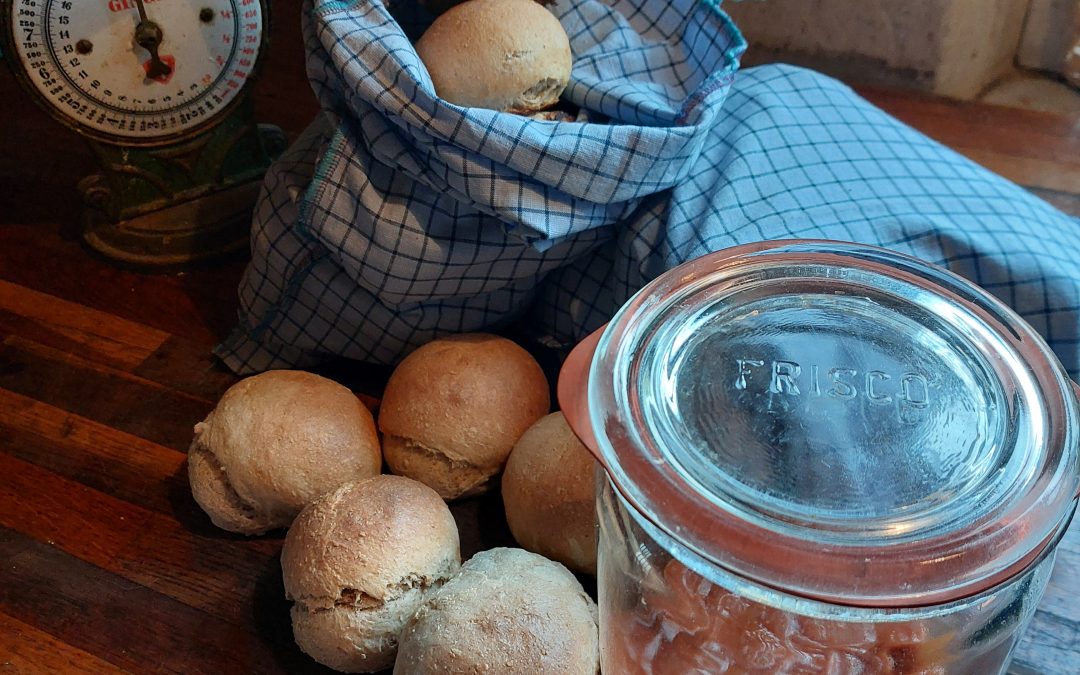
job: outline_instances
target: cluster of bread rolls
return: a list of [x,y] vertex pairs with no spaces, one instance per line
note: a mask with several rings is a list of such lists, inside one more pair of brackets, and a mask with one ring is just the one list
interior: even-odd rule
[[[328,379],[302,371],[272,371],[242,380],[227,391],[207,418],[196,426],[187,464],[193,497],[218,527],[247,535],[288,527],[281,559],[286,596],[291,600],[294,637],[301,649],[321,663],[344,672],[376,672],[393,666],[396,672],[596,673],[598,666],[596,607],[569,570],[595,574],[594,461],[557,412],[550,415],[549,384],[540,366],[526,350],[504,338],[480,333],[439,338],[416,350],[396,367],[386,386],[377,420],[350,390]],[[461,566],[458,529],[447,503],[498,487],[500,476],[507,522],[523,548],[482,552]],[[383,461],[395,475],[382,475]]]
[[301,512],[286,536],[281,559],[286,596],[293,601],[292,616],[294,638],[302,650],[321,663],[344,672],[376,672],[390,667],[405,675],[488,672],[546,675],[596,675],[599,664],[596,605],[564,566],[522,549],[494,549],[479,553],[461,567],[456,524],[445,502],[429,487],[405,477],[382,475],[342,486],[312,502]]
[[[484,333],[439,338],[413,352],[396,367],[385,389],[377,420],[350,390],[328,379],[300,371],[272,371],[245,379],[228,390],[208,417],[197,425],[187,461],[192,496],[219,528],[250,536],[288,527],[281,555],[285,592],[290,601],[294,640],[314,660],[342,672],[375,672],[393,667],[395,673],[509,673],[593,675],[599,671],[597,607],[568,569],[596,574],[595,463],[558,413],[550,414],[549,382],[532,355],[511,341]],[[572,60],[568,36],[548,6],[554,0],[419,0],[436,18],[415,46],[440,99],[462,106],[487,108],[547,120],[575,119],[571,114],[553,109],[570,79]],[[446,502],[470,497],[501,486],[507,523],[522,548],[483,551],[461,565],[458,527]]]

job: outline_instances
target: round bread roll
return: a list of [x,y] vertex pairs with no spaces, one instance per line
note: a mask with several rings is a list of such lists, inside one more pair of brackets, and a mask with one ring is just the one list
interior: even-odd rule
[[381,472],[381,452],[372,414],[350,390],[330,380],[304,371],[278,370],[247,378],[228,389],[208,417],[195,426],[195,435],[188,454],[189,483],[195,500],[219,528],[250,535],[289,525],[307,502],[344,482],[373,476]]
[[568,83],[572,65],[569,40],[557,17],[533,0],[469,0],[451,8],[437,18],[416,43],[416,50],[431,76],[437,96],[457,105],[528,114],[555,104]]
[[483,493],[501,470],[511,449],[523,432],[550,409],[549,387],[541,368],[528,352],[508,339],[486,334],[463,334],[438,339],[419,348],[403,360],[390,376],[380,405],[379,426],[383,436],[384,455],[391,471],[426,483],[447,500]]
[[562,565],[520,549],[498,548],[476,554],[440,589],[430,594],[402,632],[398,656],[394,668],[395,675],[432,675],[442,673],[489,673],[533,675],[595,675],[599,669],[597,607],[571,573]]
[[393,665],[402,628],[421,603],[425,592],[442,584],[460,568],[459,538],[455,520],[443,500],[430,488],[404,477],[382,475],[344,485],[312,502],[302,511],[286,535],[281,560],[286,597],[295,603],[291,611],[294,639],[303,651],[322,664],[343,672],[375,672]]
[[530,427],[515,445],[508,459],[502,478],[502,493],[507,521],[516,541],[524,548],[557,561],[576,571],[595,575],[597,554],[597,523],[595,503],[595,481],[596,461],[570,428],[561,411],[546,416]]

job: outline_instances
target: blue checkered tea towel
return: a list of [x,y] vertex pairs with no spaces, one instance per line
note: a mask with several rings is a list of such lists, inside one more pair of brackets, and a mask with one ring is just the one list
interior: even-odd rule
[[309,78],[325,111],[268,173],[254,219],[251,261],[240,287],[241,325],[215,352],[236,372],[247,373],[280,367],[308,367],[335,356],[389,364],[439,334],[490,329],[518,319],[553,347],[572,344],[608,319],[632,293],[664,270],[707,252],[751,241],[785,238],[837,239],[879,245],[944,265],[1002,297],[1047,339],[1074,378],[1080,373],[1078,342],[1080,222],[888,116],[833,79],[802,69],[771,65],[735,72],[746,43],[714,0],[561,0],[551,7],[570,36],[575,68],[563,98],[584,110],[580,122],[540,122],[511,114],[451,105],[439,99],[411,43],[429,18],[407,0],[391,2],[394,17],[381,0],[313,1],[303,7]]

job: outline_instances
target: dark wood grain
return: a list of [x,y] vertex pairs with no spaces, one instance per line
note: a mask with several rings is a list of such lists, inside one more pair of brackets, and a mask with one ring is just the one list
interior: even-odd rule
[[153,329],[115,316],[5,281],[0,280],[0,332],[17,334],[67,352],[77,351],[84,357],[120,368],[133,369],[147,359],[169,336],[167,332]]
[[[186,482],[185,455],[193,427],[236,379],[212,359],[209,349],[234,326],[243,255],[179,273],[142,274],[108,265],[80,245],[76,226],[80,207],[73,185],[94,168],[89,151],[73,134],[39,112],[0,67],[0,289],[0,673],[326,673],[293,644],[278,562],[282,532],[249,539],[218,531],[193,502]],[[1066,212],[1080,215],[1080,121],[1051,115],[945,100],[907,92],[860,86],[861,94],[898,118],[1026,187]],[[1080,525],[1074,525],[1063,542],[1050,588],[1018,652],[1018,660],[1045,675],[1076,675],[1080,638]],[[275,0],[271,53],[254,92],[260,116],[295,137],[318,110],[304,74],[297,1]],[[465,554],[512,542],[497,493],[453,504]],[[373,409],[389,370],[359,364],[331,363],[319,371],[350,386]]]
[[[226,622],[77,558],[47,543],[0,527],[0,558],[6,562],[0,568],[0,611],[77,649],[132,672],[192,674],[292,672],[318,672],[289,641],[287,611],[260,612],[267,605],[247,604],[247,626]],[[275,572],[269,564],[262,571],[272,582]]]
[[171,336],[164,341],[144,360],[131,371],[133,375],[206,401],[216,401],[238,378],[224,367],[207,349],[204,343]]
[[185,450],[190,443],[193,424],[204,418],[213,407],[212,403],[125,372],[97,364],[78,355],[51,348],[18,336],[7,336],[0,344],[0,387],[31,397],[121,430],[179,450]]
[[0,525],[37,541],[44,541],[80,560],[197,609],[246,627],[250,619],[247,608],[268,562],[280,551],[280,538],[245,539],[216,530],[192,504],[186,490],[175,493],[178,500],[184,500],[180,517],[153,512],[6,455],[0,455]]
[[74,647],[51,635],[0,612],[0,672],[21,674],[32,673],[66,673],[92,675],[115,675],[127,672],[100,658]]
[[170,514],[177,508],[176,495],[187,488],[182,483],[186,454],[80,416],[74,413],[7,390],[0,389],[0,449],[9,455],[100,492],[112,495],[126,502],[163,514]]

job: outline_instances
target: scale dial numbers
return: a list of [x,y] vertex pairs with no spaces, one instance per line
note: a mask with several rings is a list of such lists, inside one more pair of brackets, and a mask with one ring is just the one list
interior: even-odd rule
[[89,136],[112,143],[153,144],[192,134],[216,119],[235,102],[253,74],[263,41],[265,11],[260,0],[143,0],[147,16],[160,30],[159,60],[168,66],[164,75],[151,67],[151,53],[136,42],[136,29],[141,21],[136,0],[0,0],[10,26],[7,44],[22,74],[49,109],[61,120]]

